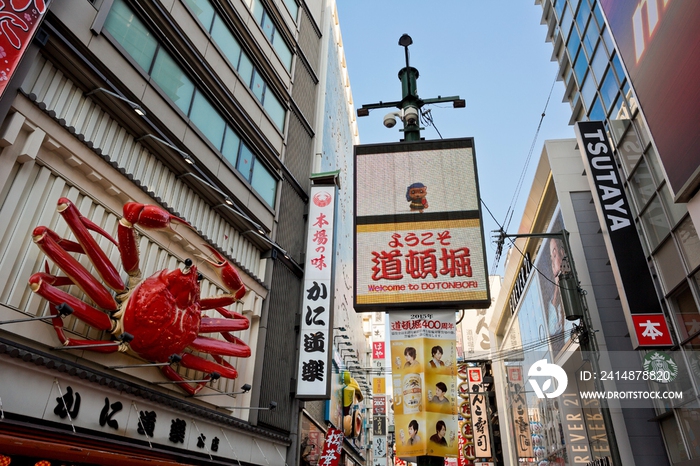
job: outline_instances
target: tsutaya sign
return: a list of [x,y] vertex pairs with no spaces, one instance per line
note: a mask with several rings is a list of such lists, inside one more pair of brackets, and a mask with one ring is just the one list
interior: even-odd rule
[[331,302],[332,289],[331,278],[334,237],[334,221],[336,190],[335,185],[328,186],[312,186],[310,196],[308,225],[301,328],[300,337],[300,356],[297,379],[297,398],[319,399],[328,398],[330,391],[330,353],[329,330],[332,313]]
[[464,309],[489,307],[490,300],[473,138],[355,146],[355,310],[359,312],[410,309]]
[[584,159],[592,188],[598,196],[594,196],[599,216],[606,226],[614,260],[612,265],[617,269],[622,291],[621,296],[628,307],[637,347],[662,346],[673,346],[672,340],[666,320],[663,315],[638,234],[623,187],[623,181],[620,176],[613,158],[613,151],[606,134],[604,123],[597,121],[577,122],[576,130],[579,146],[584,155]]

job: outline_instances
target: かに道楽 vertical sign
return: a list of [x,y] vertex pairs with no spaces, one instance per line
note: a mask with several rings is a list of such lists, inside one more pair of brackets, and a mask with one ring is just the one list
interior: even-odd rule
[[336,190],[334,186],[313,186],[311,190],[309,210],[302,311],[300,353],[297,381],[297,397],[309,399],[327,399],[330,392],[330,341],[330,325],[332,313],[332,283],[334,218]]

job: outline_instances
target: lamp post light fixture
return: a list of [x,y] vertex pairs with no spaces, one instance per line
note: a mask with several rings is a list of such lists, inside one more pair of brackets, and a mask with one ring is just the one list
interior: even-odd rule
[[244,410],[268,410],[273,411],[275,410],[277,406],[277,402],[273,401],[271,401],[268,407],[248,407],[226,406],[219,407],[221,408],[231,410],[237,409]]
[[96,93],[101,92],[109,95],[113,97],[121,100],[127,103],[137,115],[144,117],[146,114],[145,110],[138,104],[115,92],[109,90],[105,88],[100,87],[95,89],[84,94],[85,97],[88,97]]

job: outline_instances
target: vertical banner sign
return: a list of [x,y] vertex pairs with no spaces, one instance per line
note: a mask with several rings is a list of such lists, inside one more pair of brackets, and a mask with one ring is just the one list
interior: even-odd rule
[[627,198],[623,189],[623,180],[620,176],[613,158],[613,151],[606,134],[604,125],[600,120],[576,123],[577,139],[582,152],[593,191],[598,195],[594,197],[599,216],[601,212],[606,226],[620,279],[624,297],[633,321],[637,347],[653,347],[672,346],[673,342],[666,320],[663,315]]
[[1,98],[20,61],[36,32],[41,22],[50,0],[6,0],[0,2],[0,52],[1,56],[0,65],[0,98]]
[[[373,313],[371,320],[372,362],[372,370],[373,414],[374,414],[373,421],[374,432],[373,439],[373,460],[375,465],[380,466],[385,466],[387,462],[387,429],[386,427],[392,418],[387,417],[386,402],[386,381],[385,370],[387,353],[386,355],[385,328],[386,324],[385,319],[385,314],[381,312]],[[382,424],[377,427],[377,423]]]
[[304,399],[327,399],[330,395],[330,320],[332,315],[331,300],[332,287],[331,278],[333,251],[334,216],[336,191],[334,186],[312,186],[310,196],[311,200],[309,210],[301,328],[300,345],[300,356],[297,379],[297,397]]
[[355,294],[354,307],[357,312],[382,311],[390,309],[454,309],[487,308],[490,304],[489,289],[473,140],[467,138],[449,140],[355,146]]
[[519,458],[530,458],[534,457],[526,397],[524,386],[523,373],[522,366],[508,366],[507,370],[509,399],[511,400],[511,412],[513,420],[515,442],[517,454]]
[[341,455],[343,444],[343,433],[339,430],[329,426],[326,436],[322,453],[318,461],[318,466],[338,466]]
[[392,378],[397,455],[403,459],[413,461],[416,456],[457,456],[457,425],[456,352],[455,344],[456,328],[454,311],[394,312],[389,314],[392,367]]
[[471,367],[467,369],[468,375],[470,407],[472,422],[472,429],[474,437],[474,456],[478,458],[490,458],[492,455],[490,429],[487,410],[486,395],[483,383],[483,375],[480,367]]

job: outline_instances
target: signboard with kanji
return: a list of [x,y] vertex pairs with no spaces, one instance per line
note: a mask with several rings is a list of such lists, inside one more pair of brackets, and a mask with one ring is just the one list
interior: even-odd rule
[[355,146],[355,310],[359,312],[385,310],[416,309],[453,309],[488,308],[490,301],[476,165],[472,138]]
[[332,285],[331,280],[336,186],[312,186],[310,196],[309,211],[301,327],[300,356],[297,379],[297,397],[305,399],[327,399],[330,395],[330,333],[329,329],[332,312],[331,303]]

